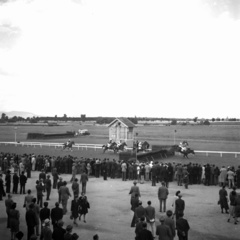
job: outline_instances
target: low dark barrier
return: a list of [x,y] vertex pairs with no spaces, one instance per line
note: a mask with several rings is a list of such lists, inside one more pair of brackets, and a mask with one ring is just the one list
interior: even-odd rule
[[27,139],[47,139],[62,138],[70,138],[74,137],[75,133],[73,132],[67,132],[65,133],[56,133],[52,134],[48,133],[50,134],[36,133],[28,133],[27,135]]

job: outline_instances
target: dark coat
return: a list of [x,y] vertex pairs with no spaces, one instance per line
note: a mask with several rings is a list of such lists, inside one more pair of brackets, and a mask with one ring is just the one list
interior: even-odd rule
[[25,217],[26,221],[28,227],[35,227],[37,224],[37,217],[35,212],[31,209],[29,209],[26,213]]

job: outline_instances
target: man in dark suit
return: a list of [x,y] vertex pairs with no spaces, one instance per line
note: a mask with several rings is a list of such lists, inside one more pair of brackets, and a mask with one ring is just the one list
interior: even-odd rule
[[131,209],[133,212],[133,218],[131,223],[131,227],[135,227],[136,222],[135,217],[135,210],[139,205],[139,198],[138,193],[135,193],[135,194],[134,198],[131,198]]
[[176,220],[180,219],[179,218],[179,216],[182,212],[183,215],[185,207],[185,202],[186,201],[182,200],[182,195],[180,192],[178,195],[178,198],[175,202],[175,210]]
[[188,232],[190,228],[189,224],[187,220],[183,218],[184,214],[182,213],[179,214],[179,218],[176,222],[177,236],[178,234],[179,240],[188,240]]
[[34,208],[34,204],[32,203],[29,205],[29,209],[26,213],[25,217],[27,225],[27,231],[28,229],[27,236],[27,240],[30,240],[31,235],[35,234],[35,231],[34,230],[37,225],[37,218],[36,214],[33,209]]
[[152,166],[151,170],[152,184],[152,186],[156,186],[157,171],[157,165],[156,164],[158,163],[156,163]]
[[159,218],[161,225],[158,225],[156,229],[156,235],[159,236],[159,240],[164,239],[168,239],[170,240],[172,236],[171,234],[171,230],[170,230],[169,226],[168,226],[164,224],[165,219],[163,216]]
[[159,186],[158,193],[158,197],[160,204],[160,210],[158,211],[162,212],[162,208],[163,208],[163,212],[167,211],[166,210],[166,201],[169,193],[168,189],[165,185],[165,182],[160,183],[163,185],[160,188]]
[[148,206],[145,209],[145,213],[147,224],[147,229],[151,231],[153,237],[155,238],[155,208],[151,206],[151,201],[149,201],[147,202]]
[[59,220],[56,228],[53,230],[52,237],[53,240],[64,240],[64,235],[66,232],[67,231],[63,228],[64,222],[61,220]]
[[142,228],[143,228],[139,233],[138,237],[136,237],[136,240],[153,240],[153,237],[151,231],[147,230],[147,223],[145,222],[142,223]]
[[63,209],[59,207],[59,202],[56,202],[55,204],[55,208],[52,208],[51,211],[51,217],[52,223],[54,230],[57,226],[57,222],[58,224],[59,220],[62,220],[63,216]]
[[139,201],[139,205],[140,206],[136,207],[135,212],[135,218],[137,224],[143,216],[145,219],[145,210],[143,206],[142,207],[142,203],[143,202]]
[[24,171],[23,170],[20,176],[20,194],[23,194],[21,193],[25,194],[25,186],[27,181],[27,177],[24,175]]
[[40,211],[39,217],[40,215],[41,225],[41,237],[42,235],[42,226],[44,222],[45,219],[50,219],[50,209],[48,207],[48,202],[44,202],[44,209],[43,207]]
[[86,187],[88,179],[88,174],[87,176],[86,171],[83,171],[82,175],[81,173],[80,183],[82,183],[82,193],[85,193],[86,195]]

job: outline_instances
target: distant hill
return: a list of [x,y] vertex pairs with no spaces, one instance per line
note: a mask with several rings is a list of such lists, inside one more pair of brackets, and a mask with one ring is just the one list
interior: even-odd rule
[[4,114],[5,112],[6,116],[8,116],[10,118],[14,117],[14,116],[26,118],[30,117],[31,118],[35,116],[35,117],[39,116],[33,113],[20,111],[9,111],[11,112],[0,111],[0,118],[3,112]]

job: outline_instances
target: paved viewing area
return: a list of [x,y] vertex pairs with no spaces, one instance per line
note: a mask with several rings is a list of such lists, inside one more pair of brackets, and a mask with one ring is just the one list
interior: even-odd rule
[[[129,191],[134,181],[123,181],[120,179],[109,179],[105,181],[101,178],[90,177],[87,187],[87,195],[90,205],[89,213],[86,216],[86,223],[78,221],[78,227],[74,226],[73,231],[79,235],[79,239],[87,240],[92,238],[94,234],[98,234],[101,240],[109,240],[116,239],[120,240],[135,239],[134,228],[130,228],[133,213],[130,209],[130,198]],[[233,222],[227,223],[228,214],[222,214],[220,207],[217,203],[219,198],[218,193],[220,188],[217,186],[191,185],[186,190],[183,185],[179,187],[176,182],[169,183],[169,196],[167,200],[167,209],[171,209],[173,198],[177,190],[181,191],[186,205],[184,214],[190,225],[189,240],[211,240],[215,239],[220,240],[235,240],[239,239],[240,227],[240,223],[234,226]],[[153,188],[150,181],[143,184],[138,184],[141,194],[141,200],[145,208],[147,205],[147,201],[151,199],[152,205],[156,211],[156,224],[159,224],[159,217],[165,214],[159,212],[159,203],[157,193],[160,182]],[[13,194],[13,199],[17,204],[17,208],[20,212],[20,229],[25,235],[23,239],[27,239],[27,231],[25,219],[25,208],[23,208],[24,195],[17,194]],[[0,204],[1,213],[0,218],[0,228],[1,240],[10,239],[10,230],[6,228],[6,220],[7,218],[5,208],[4,197]],[[32,176],[27,182],[26,189],[32,189],[32,194],[36,197],[35,183],[38,178],[39,172],[32,172]],[[52,188],[49,204],[49,209],[53,208],[58,198],[57,190]],[[70,212],[71,198],[68,202],[68,211],[63,219],[65,227],[73,222],[70,218]],[[68,186],[72,194],[70,181],[71,175],[63,174],[60,176],[68,182]],[[77,175],[78,179],[80,179],[80,175]],[[44,201],[47,198],[45,194]],[[228,193],[231,190],[227,189]]]

